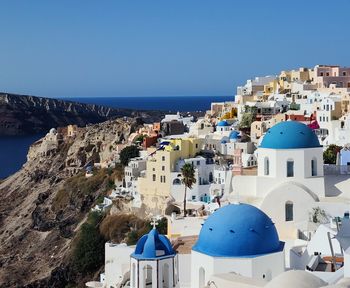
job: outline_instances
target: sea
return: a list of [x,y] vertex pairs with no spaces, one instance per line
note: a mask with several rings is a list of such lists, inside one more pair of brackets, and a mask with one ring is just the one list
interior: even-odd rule
[[[233,101],[235,97],[231,96],[165,96],[143,97],[83,97],[61,98],[60,99],[84,103],[101,105],[116,108],[126,108],[138,110],[157,110],[177,112],[201,111],[205,111],[209,109],[212,102],[216,102]],[[3,179],[19,170],[26,161],[26,156],[30,145],[43,136],[42,133],[38,135],[22,136],[0,136],[0,179]]]

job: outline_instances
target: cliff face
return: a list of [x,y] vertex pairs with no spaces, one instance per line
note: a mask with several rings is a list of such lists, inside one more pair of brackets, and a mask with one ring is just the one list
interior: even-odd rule
[[79,126],[84,126],[90,123],[96,123],[119,117],[138,117],[147,118],[149,121],[158,120],[161,113],[157,112],[143,112],[124,109],[117,109],[100,106],[47,98],[40,97],[19,95],[0,93],[0,135],[9,135],[32,134],[48,131],[50,128],[55,127],[67,126],[69,124],[75,124]]
[[66,263],[74,236],[98,197],[105,194],[111,180],[110,175],[103,169],[99,170],[93,177],[85,178],[83,166],[90,161],[98,160],[102,161],[114,158],[123,139],[127,139],[129,135],[139,125],[133,119],[125,120],[117,119],[79,129],[74,137],[56,137],[54,133],[50,133],[32,145],[28,154],[28,161],[20,171],[0,183],[0,287],[64,287],[68,277]]

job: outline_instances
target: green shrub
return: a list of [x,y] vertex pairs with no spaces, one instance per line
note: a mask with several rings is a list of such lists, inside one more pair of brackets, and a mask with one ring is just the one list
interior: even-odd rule
[[121,150],[120,155],[120,162],[123,164],[121,165],[127,166],[131,158],[138,157],[139,155],[139,150],[137,146],[131,145],[132,146],[128,146]]
[[78,240],[74,248],[73,253],[73,266],[79,273],[85,274],[94,271],[103,265],[104,261],[104,252],[105,240],[99,231],[99,224],[102,218],[101,214],[97,212],[93,212],[89,214],[87,222],[82,225],[79,233]]

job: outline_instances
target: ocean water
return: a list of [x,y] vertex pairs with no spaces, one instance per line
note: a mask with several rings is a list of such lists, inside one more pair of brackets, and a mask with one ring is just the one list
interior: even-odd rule
[[[138,110],[157,110],[177,112],[198,111],[204,111],[210,109],[211,102],[233,101],[233,96],[183,96],[179,97],[169,96],[155,97],[101,97],[61,98],[61,99],[91,104],[101,105],[116,108],[126,108]],[[26,156],[30,145],[43,136],[44,135],[32,135],[30,136],[12,136],[0,137],[0,179],[3,179],[19,170],[26,161]]]
[[39,139],[43,136],[41,133],[40,135],[20,136],[0,136],[0,179],[3,179],[19,170],[26,161],[26,156],[30,145]]
[[90,104],[96,104],[116,108],[128,108],[138,110],[158,110],[178,112],[177,111],[183,112],[194,111],[205,111],[209,109],[212,102],[234,101],[234,96],[177,96],[179,97],[171,96],[161,96],[139,97],[133,97],[83,97],[61,98],[63,99]]

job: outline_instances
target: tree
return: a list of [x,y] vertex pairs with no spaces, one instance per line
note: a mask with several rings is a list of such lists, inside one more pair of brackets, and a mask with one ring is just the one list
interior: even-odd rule
[[338,146],[334,144],[330,144],[327,149],[324,151],[323,155],[324,163],[327,164],[336,164],[337,155],[340,151],[343,148],[340,146]]
[[127,166],[131,158],[138,157],[139,155],[139,149],[137,146],[133,145],[129,146],[128,146],[121,150],[120,155],[120,162],[123,164],[121,165]]
[[243,114],[239,126],[241,129],[244,128],[250,128],[252,123],[255,119],[255,117],[254,113],[248,112],[247,112]]
[[182,174],[182,178],[181,182],[185,185],[184,202],[183,208],[184,210],[184,217],[186,217],[187,213],[186,209],[187,195],[187,188],[191,189],[194,183],[195,184],[196,183],[195,172],[194,166],[192,164],[188,163],[186,163],[181,169]]

